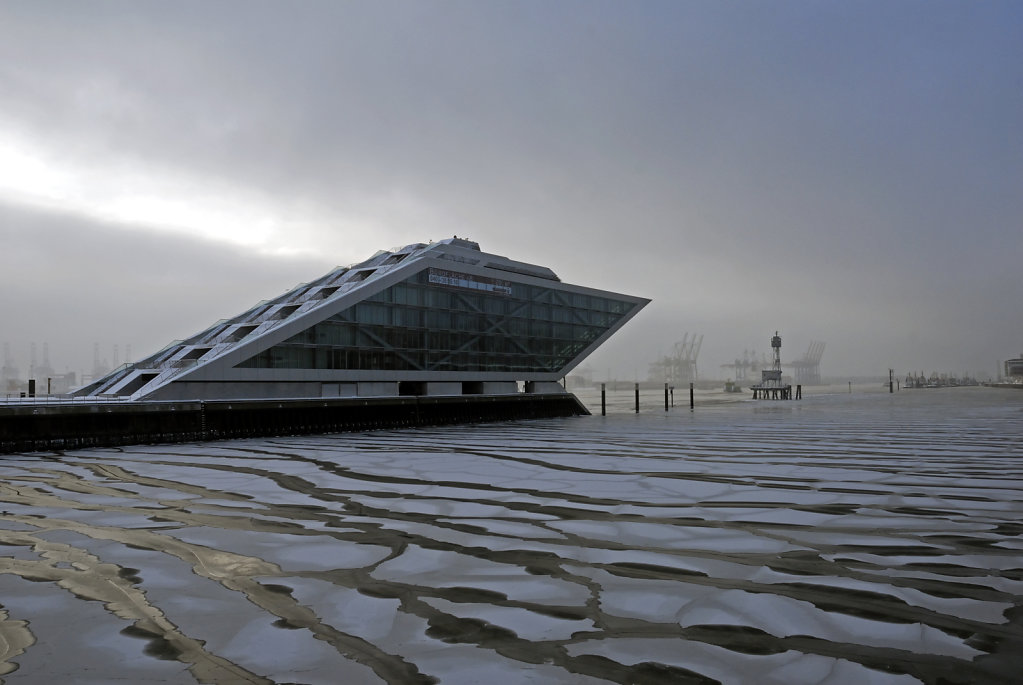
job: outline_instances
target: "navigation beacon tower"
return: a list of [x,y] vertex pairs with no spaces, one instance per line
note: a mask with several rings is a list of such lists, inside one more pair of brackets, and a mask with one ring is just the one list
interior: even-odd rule
[[780,357],[781,339],[777,330],[771,340],[771,346],[773,350],[773,361],[772,378],[780,382],[781,378],[781,364]]
[[752,386],[753,394],[753,399],[792,399],[791,385],[783,384],[780,352],[781,346],[781,339],[777,330],[771,340],[771,346],[773,350],[773,361],[772,368],[762,370],[762,379],[760,384]]

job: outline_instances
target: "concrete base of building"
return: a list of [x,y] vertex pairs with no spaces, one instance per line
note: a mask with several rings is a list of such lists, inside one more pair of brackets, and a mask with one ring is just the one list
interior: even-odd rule
[[[230,382],[187,382],[173,383],[163,387],[153,396],[147,396],[143,401],[170,402],[193,401],[199,396],[211,401],[228,400],[285,399],[368,397],[490,395],[521,394],[517,381],[378,381],[312,382],[234,381]],[[525,381],[525,392],[529,394],[559,394],[567,392],[560,383],[553,381]]]
[[560,383],[551,381],[528,381],[525,386],[525,393],[532,393],[549,394],[560,393],[567,393],[567,391]]
[[357,394],[361,397],[393,397],[399,395],[399,382],[357,382]]
[[516,394],[519,392],[517,383],[513,381],[509,382],[483,382],[482,384],[481,394],[495,395],[508,394]]
[[173,402],[80,402],[57,404],[13,404],[0,407],[0,453],[105,447],[147,443],[192,442],[219,439],[358,431],[388,428],[573,416],[590,414],[573,394],[563,392],[554,394],[423,396],[376,398],[327,398],[296,400],[236,400]]
[[429,396],[438,396],[463,395],[463,384],[460,382],[428,382],[423,385],[425,386],[423,394]]
[[358,395],[358,387],[357,383],[351,382],[345,383],[321,383],[321,397],[354,397]]

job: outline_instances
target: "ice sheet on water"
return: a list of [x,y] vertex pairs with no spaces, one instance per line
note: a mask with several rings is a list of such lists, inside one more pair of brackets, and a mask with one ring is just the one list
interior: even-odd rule
[[214,549],[228,551],[244,556],[258,558],[275,565],[287,572],[302,570],[326,570],[342,568],[356,568],[366,566],[386,558],[392,551],[387,547],[349,542],[328,536],[317,536],[293,534],[289,544],[281,545],[280,533],[272,534],[262,531],[214,528],[206,526],[182,528],[169,533],[182,541]]
[[[845,559],[859,560],[880,566],[902,567],[922,564],[931,569],[947,568],[951,572],[961,569],[977,571],[990,571],[1023,570],[1023,558],[1014,554],[1001,555],[981,554],[974,551],[965,554],[907,555],[894,554],[890,555],[879,555],[862,552],[843,552],[831,554],[823,554],[822,558],[835,562]],[[953,573],[952,577],[958,577],[961,573]]]
[[[119,634],[127,622],[101,601],[83,601],[46,576],[66,574],[91,593],[111,585],[167,617],[183,635],[253,671],[288,681],[315,682],[344,675],[379,682],[369,667],[407,668],[451,682],[600,682],[612,677],[581,656],[596,653],[614,660],[617,682],[639,681],[646,661],[682,668],[727,682],[935,682],[951,668],[977,682],[1010,682],[979,649],[999,650],[1023,637],[1004,611],[1018,603],[1023,576],[1018,535],[1023,485],[1017,450],[1023,435],[1023,392],[1007,397],[964,388],[952,403],[941,392],[863,397],[839,395],[782,407],[743,402],[689,411],[351,434],[69,452],[63,455],[13,457],[0,462],[0,526],[10,549],[0,583],[17,580],[9,607],[38,632],[39,641],[16,659],[60,680],[45,662],[58,650],[78,672],[118,676],[81,645],[80,634],[137,654],[121,676],[141,682],[165,679],[167,665],[180,670],[194,661],[159,662],[142,652],[146,641]],[[871,670],[878,663],[909,675]]]
[[345,633],[370,641],[377,641],[395,638],[396,621],[402,602],[395,598],[368,596],[352,588],[342,587],[325,580],[289,576],[263,580],[284,585],[291,589],[291,594],[300,604],[309,608],[324,622]]
[[[387,502],[387,506],[390,511],[397,513],[425,515],[435,518],[449,517],[454,518],[460,517],[483,518],[490,516],[495,517],[501,517],[509,514],[508,510],[502,506],[455,499],[432,499],[418,498],[413,500]],[[353,498],[356,502],[360,498]]]
[[422,671],[438,678],[443,685],[498,685],[523,683],[541,685],[553,684],[576,685],[606,685],[609,681],[603,678],[570,672],[551,664],[514,660],[492,650],[466,645],[435,643],[431,649],[414,654],[415,661]]
[[407,584],[442,588],[463,587],[489,590],[519,601],[552,604],[584,604],[590,593],[584,586],[547,576],[532,575],[522,568],[511,564],[497,563],[448,551],[426,549],[410,544],[399,557],[381,563],[371,572],[374,578]]
[[576,548],[559,546],[549,541],[563,538],[555,532],[555,537],[547,536],[537,536],[537,538],[519,538],[465,530],[465,526],[455,525],[460,522],[439,519],[429,523],[413,521],[372,519],[366,518],[365,523],[380,525],[387,533],[405,535],[410,539],[421,539],[464,549],[469,553],[483,549],[493,552],[504,552],[510,550],[528,550],[552,554],[570,553]]
[[934,628],[917,623],[909,624],[872,620],[830,612],[822,612],[810,602],[785,597],[734,590],[726,590],[710,596],[699,597],[679,610],[677,618],[682,625],[734,625],[749,626],[780,637],[795,635],[810,635],[837,643],[873,646],[949,656],[969,660],[982,652],[965,645],[962,641]]
[[640,548],[660,548],[678,550],[704,550],[738,554],[759,553],[780,553],[803,548],[779,540],[757,535],[743,530],[714,527],[688,526],[658,523],[610,522],[584,521],[566,521],[547,524],[551,527],[587,539],[619,542]]
[[568,645],[567,649],[571,655],[594,654],[625,664],[651,662],[680,667],[722,682],[755,683],[762,685],[791,685],[795,683],[816,683],[831,685],[850,683],[869,685],[918,685],[921,681],[910,676],[883,673],[846,660],[789,651],[768,655],[747,655],[712,645],[677,639],[614,638]]
[[[984,589],[990,589],[1008,596],[1023,596],[1023,582],[1000,576],[980,574],[975,577],[959,578],[961,585],[972,585]],[[993,618],[993,612],[1003,603],[981,602],[971,599],[950,598],[949,601],[957,601],[955,615],[988,622],[1001,622],[1002,618]],[[936,573],[919,570],[905,570],[897,568],[865,569],[866,574],[877,575],[889,580],[896,578],[919,579],[934,581],[938,583],[948,582],[951,577],[947,574]]]
[[809,527],[825,524],[831,525],[841,517],[833,513],[824,513],[793,509],[781,506],[767,507],[751,505],[743,507],[693,507],[686,515],[695,516],[707,521],[747,522],[759,525],[774,524]]
[[454,602],[439,598],[429,598],[424,600],[436,609],[458,617],[478,619],[511,631],[521,638],[533,641],[562,640],[570,639],[577,632],[595,630],[595,625],[591,619],[571,620],[555,618],[522,608],[497,606],[487,604]]
[[1004,612],[1015,605],[1011,602],[996,602],[960,597],[940,597],[911,588],[881,581],[873,582],[848,577],[830,576],[815,576],[811,578],[801,579],[803,584],[808,586],[819,585],[824,588],[838,588],[855,590],[893,598],[909,605],[921,607],[943,614],[966,617],[991,623],[1005,623]]
[[460,513],[459,518],[447,517],[441,520],[451,523],[482,528],[493,535],[517,539],[551,538],[564,540],[565,536],[545,526],[541,526],[530,523],[497,519],[478,518],[470,517],[462,518]]
[[385,682],[367,666],[345,658],[327,642],[311,639],[307,631],[283,628],[265,619],[257,622],[251,621],[243,625],[217,653],[250,671],[264,676],[276,682],[300,682],[312,685],[334,685],[338,683],[351,683],[355,685],[377,685]]
[[599,599],[601,610],[608,614],[663,623],[677,623],[681,612],[686,606],[700,598],[715,595],[720,591],[709,585],[651,580],[641,581],[632,581],[614,577],[609,574],[598,572],[592,575],[601,585]]
[[922,549],[939,551],[950,548],[940,543],[934,546],[924,543],[919,539],[901,531],[884,535],[877,535],[868,533],[839,530],[834,531],[818,529],[811,530],[793,530],[785,532],[787,536],[811,547],[824,546],[842,546],[884,549],[885,548],[919,547]]

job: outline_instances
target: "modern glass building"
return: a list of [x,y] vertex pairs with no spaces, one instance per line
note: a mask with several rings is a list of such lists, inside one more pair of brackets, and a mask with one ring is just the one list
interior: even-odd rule
[[416,243],[391,252],[380,252],[362,263],[338,269],[181,341],[177,341],[150,357],[123,367],[79,390],[76,394],[129,397],[136,400],[164,400],[486,394],[563,391],[558,381],[645,306],[647,299],[562,283],[550,269],[482,252],[476,242],[455,238],[428,244]]

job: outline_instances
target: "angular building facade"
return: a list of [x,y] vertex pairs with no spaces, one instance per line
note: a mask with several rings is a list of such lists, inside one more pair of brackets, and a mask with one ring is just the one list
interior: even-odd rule
[[647,299],[563,283],[550,269],[482,252],[475,242],[454,238],[428,244],[417,243],[389,252],[380,252],[362,263],[338,269],[209,328],[136,363],[125,366],[77,391],[77,395],[118,397],[142,400],[244,399],[424,395],[472,395],[562,392],[560,380],[645,306]]

